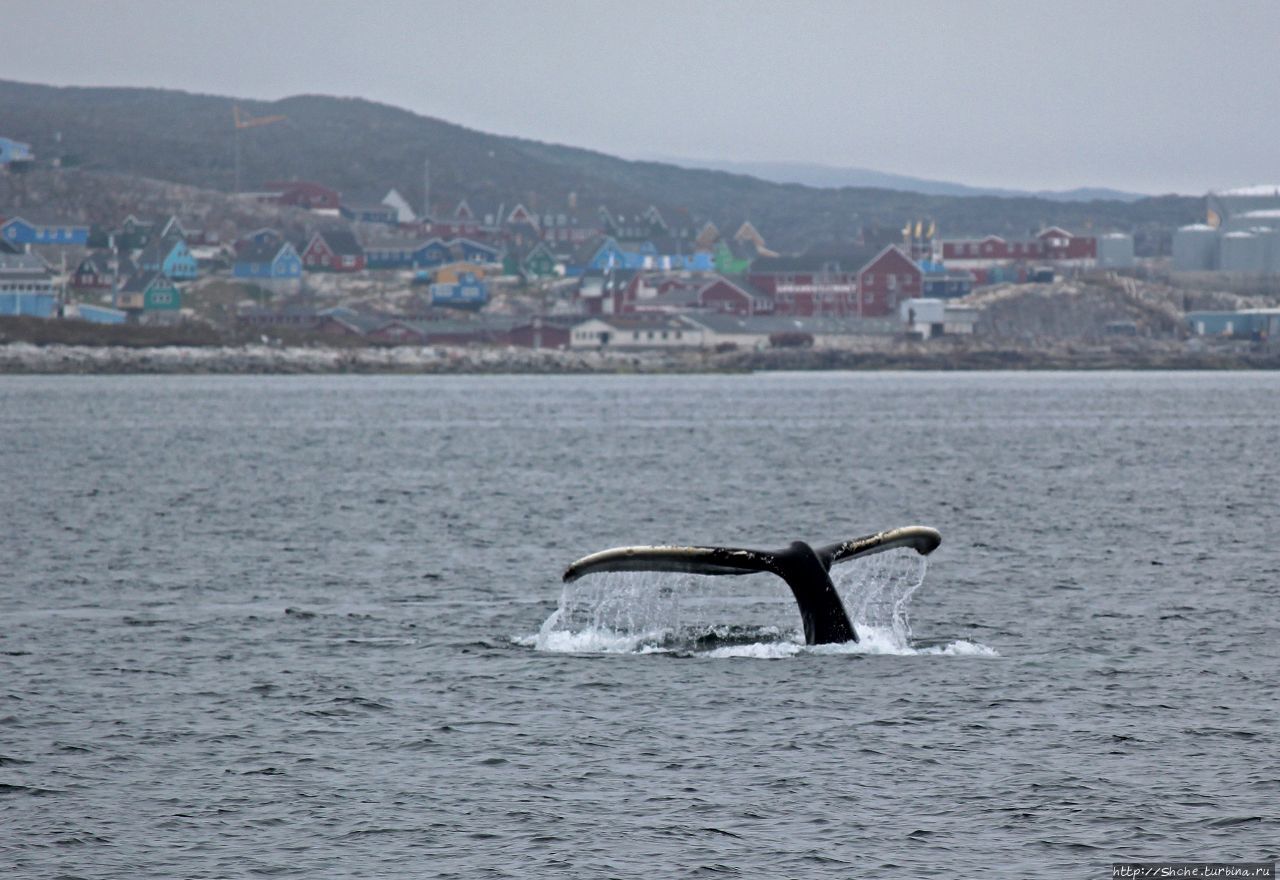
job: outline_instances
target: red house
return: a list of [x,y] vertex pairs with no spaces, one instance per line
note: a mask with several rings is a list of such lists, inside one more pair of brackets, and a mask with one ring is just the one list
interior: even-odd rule
[[1075,236],[1057,226],[1041,231],[1036,237],[1041,246],[1045,259],[1055,261],[1072,261],[1095,260],[1097,256],[1097,239],[1091,236]]
[[858,315],[864,317],[882,317],[896,314],[900,302],[906,299],[921,297],[923,292],[923,270],[895,245],[889,245],[858,272]]
[[317,183],[305,181],[274,181],[263,184],[262,192],[259,196],[260,200],[311,210],[326,210],[338,212],[341,202],[340,194],[336,191]]
[[314,271],[355,272],[363,271],[366,267],[366,256],[363,248],[352,232],[346,230],[334,230],[315,233],[302,252],[303,265],[306,269]]
[[[754,265],[747,279],[750,284],[772,299],[774,313],[787,316],[808,317],[819,315],[857,315],[857,275],[833,263],[819,268],[789,268],[780,270],[757,270]],[[761,261],[767,266],[772,261]]]
[[702,307],[717,312],[746,316],[769,314],[774,313],[774,301],[772,296],[765,292],[757,289],[748,282],[736,282],[720,275],[699,289],[697,295],[698,304]]
[[1007,241],[999,236],[989,235],[980,239],[968,239],[946,240],[941,243],[941,256],[943,261],[964,266],[980,266],[1006,262],[1039,262],[1088,261],[1096,259],[1097,248],[1096,238],[1091,236],[1076,236],[1056,226],[1044,230],[1031,239],[1022,241]]
[[[568,347],[570,340],[570,327],[564,320],[535,317],[529,322],[512,327],[509,336],[510,345],[536,349],[560,349]],[[580,317],[574,316],[572,320],[575,324],[581,321]]]
[[100,251],[89,255],[78,265],[71,277],[71,286],[78,290],[111,290],[117,281],[126,279],[137,272],[137,267],[128,256],[117,257],[108,252]]

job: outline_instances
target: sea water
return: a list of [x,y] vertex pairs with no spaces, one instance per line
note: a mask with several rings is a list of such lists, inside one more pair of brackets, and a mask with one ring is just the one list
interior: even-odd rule
[[[7,877],[918,877],[1106,876],[1111,861],[1275,859],[1280,832],[1277,706],[1280,558],[1275,539],[1279,379],[1271,374],[986,374],[819,373],[726,376],[466,377],[0,377],[0,873]],[[773,548],[801,539],[818,545],[914,522],[939,528],[944,543],[926,562],[904,552],[838,566],[833,574],[863,638],[857,645],[805,647],[786,585],[767,576],[599,575],[565,586],[559,575],[574,558],[615,545],[677,543]]]

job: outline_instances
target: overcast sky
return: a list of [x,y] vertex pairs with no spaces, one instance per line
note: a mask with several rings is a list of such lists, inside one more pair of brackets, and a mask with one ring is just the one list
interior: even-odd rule
[[630,158],[658,155],[744,161],[794,161],[867,168],[979,185],[1034,189],[1108,186],[1135,191],[1200,193],[1214,187],[1280,181],[1280,2],[958,2],[827,2],[823,0],[629,0],[510,0],[326,2],[322,0],[112,0],[4,0],[0,7],[0,78],[65,85],[136,85],[268,99],[309,92],[370,98],[478,129],[595,149]]

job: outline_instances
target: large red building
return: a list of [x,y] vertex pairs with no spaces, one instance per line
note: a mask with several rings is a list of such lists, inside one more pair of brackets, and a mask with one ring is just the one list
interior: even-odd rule
[[1092,236],[1077,236],[1059,227],[1049,227],[1028,240],[1010,241],[995,235],[974,239],[945,240],[941,242],[941,258],[945,263],[961,268],[968,268],[1015,262],[1067,262],[1084,263],[1097,260],[1097,238]]
[[340,194],[334,190],[317,183],[306,181],[272,181],[264,184],[258,196],[261,200],[311,210],[322,210],[338,212],[341,202]]
[[747,277],[749,284],[772,297],[775,313],[781,315],[805,316],[826,315],[856,315],[858,307],[857,275],[833,264],[820,268],[813,269],[797,268],[774,270],[752,270]]
[[898,306],[903,300],[922,297],[924,273],[920,267],[895,245],[887,247],[861,269],[858,276],[859,301],[857,314],[861,317],[883,317],[897,314]]

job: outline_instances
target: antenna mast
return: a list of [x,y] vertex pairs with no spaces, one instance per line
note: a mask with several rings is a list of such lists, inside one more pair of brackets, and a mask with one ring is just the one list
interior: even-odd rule
[[423,221],[429,221],[431,217],[430,184],[430,164],[429,159],[424,159],[423,170],[423,177],[424,193],[422,215]]

